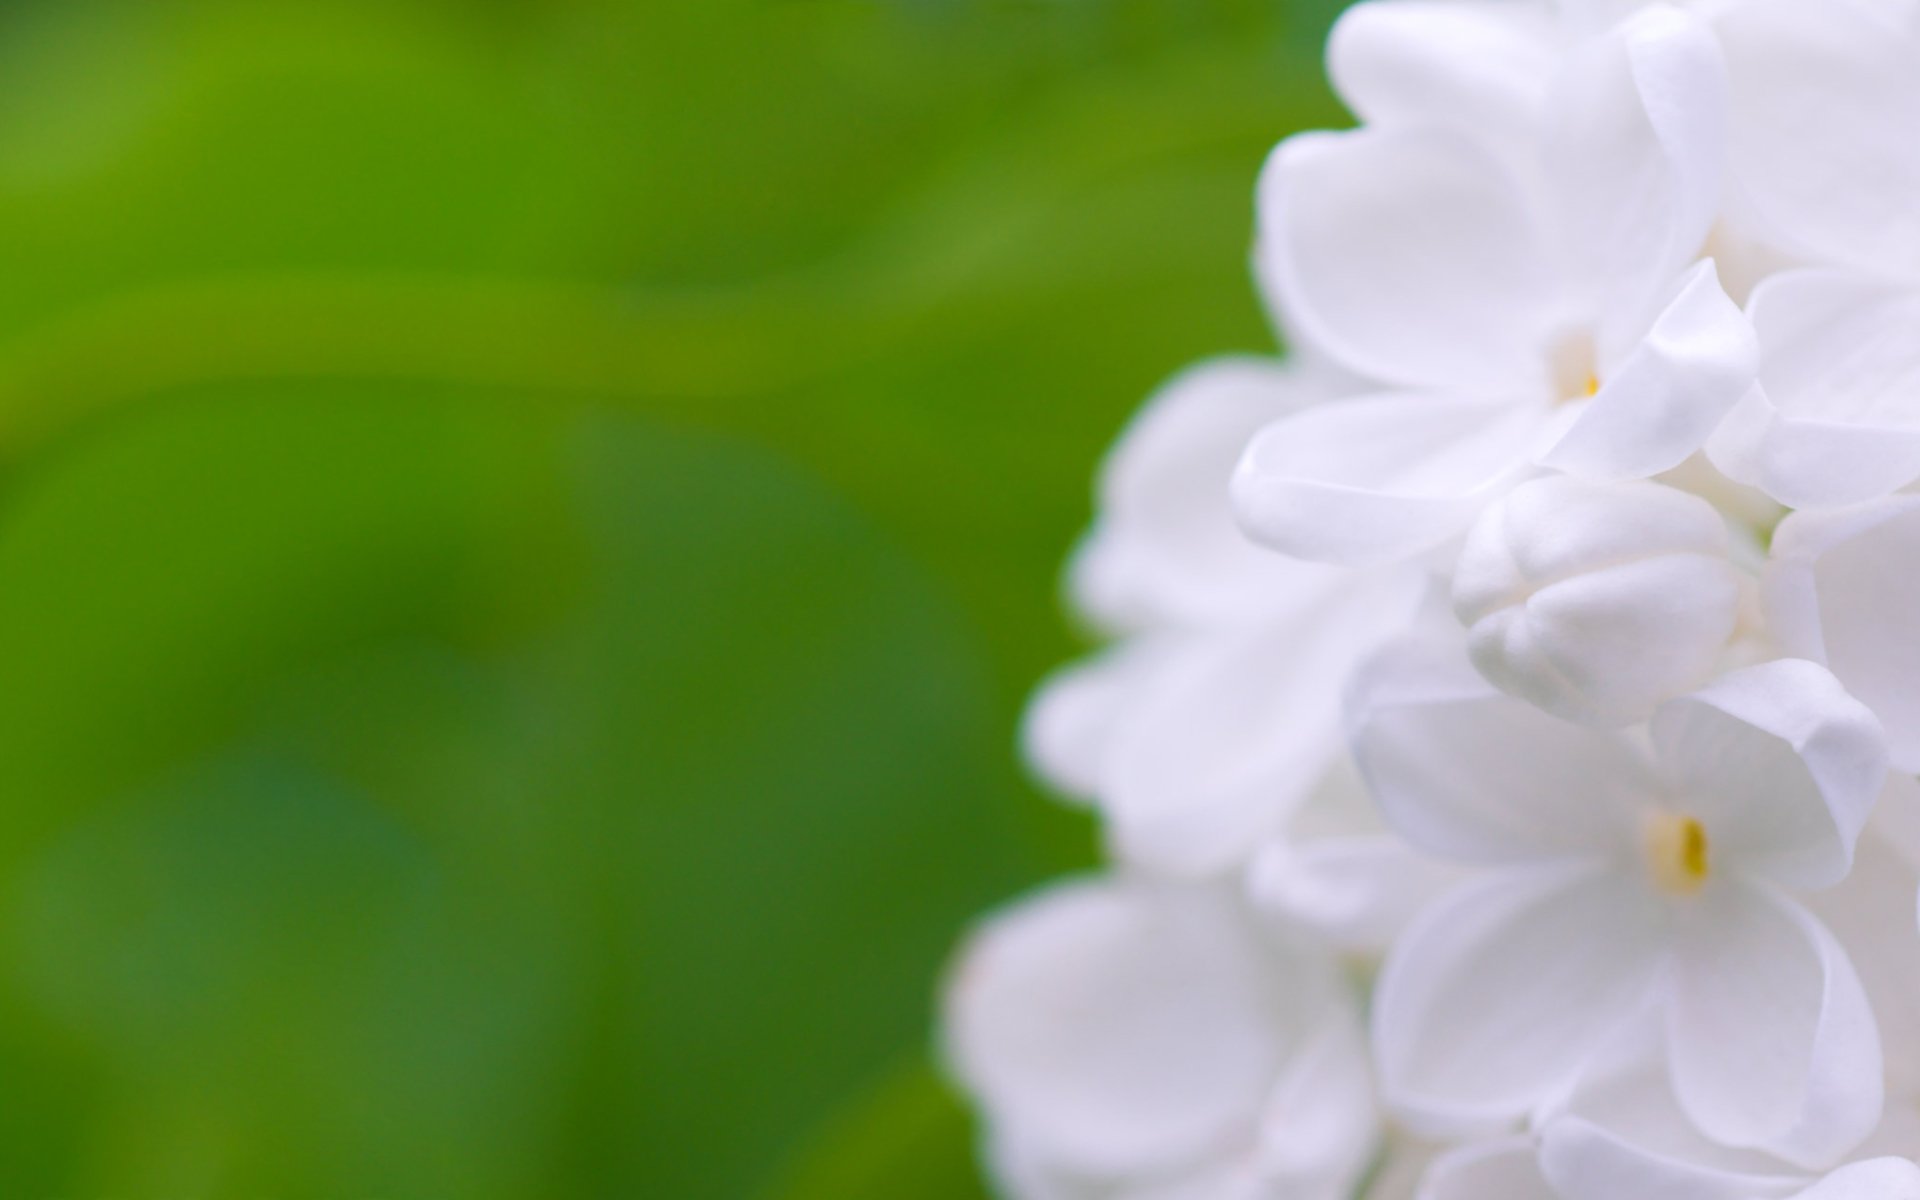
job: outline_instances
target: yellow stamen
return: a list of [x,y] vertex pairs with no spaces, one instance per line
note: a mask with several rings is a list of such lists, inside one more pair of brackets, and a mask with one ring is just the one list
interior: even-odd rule
[[1559,403],[1570,403],[1593,397],[1600,390],[1601,382],[1598,373],[1599,360],[1591,334],[1574,328],[1553,339],[1548,348],[1546,367],[1550,384]]
[[1650,817],[1646,828],[1645,849],[1653,879],[1662,890],[1681,895],[1693,894],[1703,886],[1710,873],[1708,838],[1703,825],[1693,817],[1663,812]]

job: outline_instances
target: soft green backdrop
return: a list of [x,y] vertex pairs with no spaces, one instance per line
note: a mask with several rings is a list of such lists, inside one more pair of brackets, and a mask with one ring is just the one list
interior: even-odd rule
[[0,1197],[97,1200],[955,1200],[978,1196],[965,1117],[930,1068],[930,1012],[940,966],[970,915],[1095,854],[1086,822],[1044,802],[1018,771],[1012,732],[1025,691],[1076,646],[1053,592],[1102,448],[1152,384],[1195,356],[1272,344],[1245,272],[1253,178],[1267,147],[1292,128],[1340,121],[1317,62],[1335,0],[689,0],[13,0],[0,6]]

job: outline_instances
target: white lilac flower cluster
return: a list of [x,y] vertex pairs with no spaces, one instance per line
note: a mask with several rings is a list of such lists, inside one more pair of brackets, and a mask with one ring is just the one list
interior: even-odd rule
[[1111,645],[1043,687],[1026,726],[1029,755],[1049,781],[1097,809],[1115,862],[1102,876],[1063,883],[986,921],[953,969],[944,1012],[948,1063],[982,1109],[993,1175],[1018,1200],[1915,1200],[1920,1192],[1920,443],[1920,0],[1369,0],[1337,24],[1329,70],[1360,128],[1292,137],[1274,153],[1259,186],[1257,273],[1293,358],[1205,363],[1172,381],[1124,434],[1101,478],[1098,519],[1072,565],[1072,597]]

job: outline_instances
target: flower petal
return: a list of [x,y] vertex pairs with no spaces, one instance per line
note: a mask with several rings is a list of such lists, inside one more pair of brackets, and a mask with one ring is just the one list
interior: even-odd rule
[[1413,124],[1439,121],[1501,141],[1522,142],[1535,135],[1558,53],[1551,15],[1532,6],[1492,0],[1401,0],[1358,4],[1347,10],[1332,28],[1327,49],[1328,70],[1335,87],[1350,109],[1369,125]]
[[1794,508],[1836,507],[1882,496],[1920,477],[1920,347],[1910,333],[1920,316],[1920,293],[1836,270],[1799,270],[1775,276],[1760,284],[1749,304],[1760,347],[1759,391],[1745,400],[1708,444],[1711,457],[1730,476],[1760,489]]
[[1460,533],[1486,504],[1525,470],[1544,431],[1545,409],[1409,393],[1392,393],[1330,403],[1275,422],[1253,438],[1234,476],[1231,489],[1236,514],[1248,534],[1285,554],[1314,561],[1362,564],[1400,561]]
[[[1584,1122],[1585,1132],[1568,1135],[1568,1148],[1578,1147],[1577,1155],[1553,1154],[1560,1162],[1549,1165],[1549,1175],[1564,1182],[1584,1172],[1567,1158],[1611,1163],[1616,1172],[1641,1173],[1651,1179],[1669,1178],[1677,1170],[1688,1177],[1746,1180],[1753,1195],[1778,1195],[1804,1185],[1805,1178],[1775,1157],[1756,1150],[1733,1148],[1711,1141],[1696,1129],[1675,1098],[1666,1054],[1663,1013],[1655,1012],[1597,1055],[1595,1071],[1556,1109],[1535,1114],[1536,1127],[1543,1131],[1543,1149],[1554,1142],[1553,1131],[1567,1121]],[[1743,1200],[1749,1192],[1735,1191]]]
[[1672,804],[1700,821],[1708,834],[1710,862],[1800,889],[1827,887],[1844,878],[1852,862],[1853,848],[1886,778],[1886,748],[1878,720],[1825,669],[1805,660],[1783,659],[1730,673],[1697,692],[1663,705],[1650,723],[1656,758]]
[[1229,484],[1237,461],[1250,438],[1271,421],[1339,394],[1339,385],[1325,376],[1261,359],[1221,359],[1189,369],[1164,386],[1135,417],[1109,455],[1101,473],[1097,521],[1075,556],[1072,579],[1075,601],[1105,628],[1117,632],[1270,616],[1274,606],[1331,574],[1325,567],[1289,561],[1251,542],[1236,525],[1229,500]]
[[1263,276],[1297,329],[1348,367],[1365,376],[1410,387],[1503,394],[1545,386],[1547,369],[1539,348],[1558,319],[1556,291],[1533,203],[1496,157],[1463,134],[1434,126],[1295,136],[1278,147],[1261,180],[1259,251]]
[[1262,1120],[1258,1159],[1261,1175],[1269,1184],[1267,1195],[1278,1189],[1289,1195],[1340,1197],[1351,1195],[1373,1152],[1380,1135],[1368,1047],[1358,1015],[1345,1004],[1328,1004],[1323,1022],[1296,1051],[1270,1099]]
[[1622,726],[1644,721],[1657,705],[1710,679],[1724,657],[1748,591],[1745,576],[1728,558],[1726,518],[1701,497],[1648,481],[1595,484],[1559,474],[1523,483],[1483,513],[1462,544],[1453,572],[1455,614],[1468,629],[1468,648],[1476,665],[1494,685],[1562,717],[1588,724]]
[[1375,996],[1374,1038],[1384,1095],[1410,1118],[1435,1130],[1515,1117],[1567,1087],[1580,1074],[1596,1046],[1645,1007],[1660,970],[1663,946],[1661,911],[1655,896],[1636,882],[1603,870],[1504,870],[1465,886],[1433,905],[1399,940],[1381,972]]
[[1211,637],[1188,637],[1114,728],[1101,802],[1116,852],[1129,861],[1178,874],[1205,874],[1238,865],[1279,828],[1340,755],[1338,698],[1356,662],[1408,619],[1419,597],[1419,579],[1410,576],[1352,579],[1299,619]]
[[1554,1119],[1542,1132],[1540,1156],[1542,1171],[1552,1182],[1557,1200],[1764,1200],[1787,1197],[1806,1182],[1804,1177],[1785,1174],[1758,1175],[1651,1153],[1595,1123],[1576,1115]]
[[1714,430],[1754,384],[1759,353],[1751,324],[1722,290],[1712,261],[1698,264],[1683,277],[1675,296],[1622,365],[1608,372],[1601,388],[1555,445],[1542,457],[1542,464],[1596,481],[1645,478],[1677,466],[1705,444]]
[[1172,639],[1146,637],[1115,647],[1056,671],[1040,685],[1027,707],[1020,730],[1024,758],[1044,781],[1063,796],[1080,801],[1093,801],[1103,792],[1114,747],[1113,733],[1130,705],[1151,692],[1175,653]]
[[1656,704],[1711,676],[1736,628],[1742,595],[1740,574],[1725,560],[1686,553],[1626,563],[1543,587],[1521,604],[1494,614],[1471,630],[1474,661],[1502,689],[1569,720],[1616,728],[1645,719]]
[[1920,608],[1913,603],[1913,582],[1920,567],[1920,496],[1899,495],[1847,509],[1792,514],[1777,529],[1763,583],[1763,601],[1771,631],[1785,651],[1823,662],[1852,694],[1872,709],[1884,724],[1892,763],[1901,771],[1920,772]]
[[956,1073],[981,1099],[994,1124],[1040,1161],[1064,1172],[1115,1175],[1176,1169],[1243,1129],[1249,1132],[1284,1061],[1290,994],[1277,994],[1260,948],[1226,908],[1205,894],[1106,882],[1079,882],[1056,887],[994,918],[976,935],[953,977],[947,999],[948,1051]]
[[1907,1158],[1885,1157],[1847,1165],[1830,1174],[1814,1186],[1795,1194],[1790,1200],[1920,1200],[1920,1166]]
[[1912,201],[1920,191],[1920,142],[1912,134],[1920,119],[1920,74],[1912,69],[1918,49],[1912,33],[1869,5],[1833,0],[1810,6],[1801,0],[1757,0],[1727,7],[1715,25],[1729,62],[1732,111],[1731,160],[1745,214],[1767,237],[1810,259],[1844,262],[1864,270],[1920,271],[1920,210]]
[[1920,938],[1916,938],[1912,920],[1916,894],[1920,894],[1920,867],[1905,857],[1881,831],[1880,813],[1920,803],[1920,785],[1908,776],[1891,776],[1874,821],[1859,843],[1854,867],[1842,884],[1807,897],[1806,906],[1836,937],[1860,975],[1875,1015],[1883,1046],[1888,1090],[1893,1097],[1920,1098]]
[[1111,1190],[1102,1183],[1073,1177],[1070,1173],[1057,1171],[1038,1159],[1027,1146],[1000,1130],[988,1130],[983,1152],[984,1166],[989,1174],[1004,1190],[1007,1195],[1022,1200],[1111,1200]]
[[1482,863],[1529,862],[1544,857],[1611,857],[1637,844],[1637,815],[1655,784],[1647,763],[1624,736],[1563,721],[1494,690],[1468,662],[1455,636],[1418,635],[1393,643],[1361,668],[1349,692],[1347,726],[1354,757],[1385,820],[1415,847],[1445,859]]
[[1696,1125],[1711,1138],[1730,1145],[1762,1148],[1797,1165],[1816,1168],[1830,1164],[1864,1139],[1880,1120],[1883,1096],[1881,1046],[1867,996],[1847,956],[1829,932],[1805,910],[1763,887],[1724,879],[1679,908],[1672,995],[1667,1011],[1668,1052],[1677,1097]]
[[1339,949],[1359,953],[1381,953],[1416,913],[1458,880],[1458,872],[1412,850],[1396,836],[1376,835],[1274,840],[1255,857],[1248,871],[1248,896],[1257,908],[1305,929]]
[[1429,1166],[1420,1191],[1420,1200],[1561,1200],[1542,1174],[1533,1139],[1526,1137],[1505,1137],[1466,1145],[1443,1154]]
[[1648,304],[1685,265],[1698,257],[1719,207],[1726,138],[1726,75],[1717,41],[1699,20],[1668,5],[1653,5],[1574,53],[1552,100],[1556,120],[1548,135],[1550,166],[1565,225],[1562,232],[1569,270],[1585,284],[1590,312],[1628,314],[1645,322]]

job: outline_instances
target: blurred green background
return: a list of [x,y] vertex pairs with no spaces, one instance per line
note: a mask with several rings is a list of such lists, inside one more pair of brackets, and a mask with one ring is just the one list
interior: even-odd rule
[[966,1118],[930,1065],[930,1009],[940,966],[971,915],[1095,854],[1088,823],[1042,800],[1015,762],[1014,721],[1036,677],[1077,650],[1054,589],[1102,448],[1153,384],[1196,356],[1272,345],[1245,268],[1255,170],[1288,130],[1340,121],[1317,62],[1336,1],[852,0],[9,0],[0,14],[0,1196],[55,1200],[955,1199],[979,1196]]

